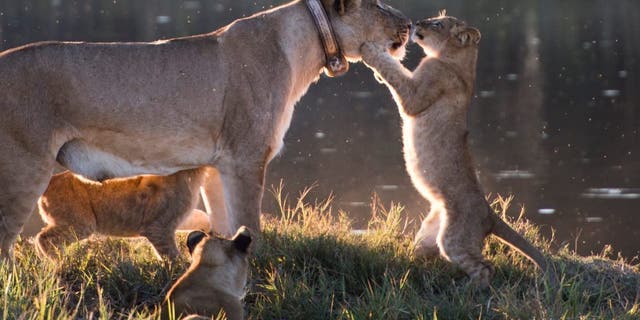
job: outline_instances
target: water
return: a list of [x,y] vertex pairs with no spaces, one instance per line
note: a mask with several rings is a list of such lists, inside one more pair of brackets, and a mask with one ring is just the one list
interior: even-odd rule
[[[450,0],[445,1],[399,0],[389,2],[415,20],[434,14],[445,7],[451,15],[463,18],[482,31],[476,93],[469,114],[471,144],[480,179],[487,193],[516,196],[515,203],[527,207],[526,217],[539,224],[546,234],[553,226],[558,246],[566,244],[584,254],[599,251],[608,243],[628,257],[639,255],[640,159],[640,113],[637,106],[640,102],[640,3],[632,0],[553,1],[549,0],[473,1]],[[419,217],[427,211],[428,205],[414,190],[404,169],[401,151],[400,120],[387,89],[374,80],[370,71],[361,65],[353,65],[349,74],[339,79],[321,79],[298,104],[283,152],[270,166],[267,185],[276,185],[284,178],[287,192],[295,194],[304,187],[317,184],[313,196],[324,199],[332,193],[335,197],[334,208],[349,211],[361,228],[369,215],[370,196],[375,191],[384,203],[401,202],[412,217]],[[211,31],[235,19],[278,4],[283,1],[173,1],[169,0],[135,1],[6,0],[0,3],[0,50],[39,40],[144,41]],[[420,51],[412,45],[406,64],[414,67],[420,58]],[[264,211],[274,211],[267,196]]]

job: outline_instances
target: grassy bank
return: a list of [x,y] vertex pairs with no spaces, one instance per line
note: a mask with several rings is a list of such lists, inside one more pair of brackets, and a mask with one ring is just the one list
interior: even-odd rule
[[[332,214],[330,201],[315,201],[303,198],[289,201],[276,192],[281,204],[281,217],[266,218],[261,243],[256,249],[246,303],[250,318],[257,319],[569,319],[587,318],[618,319],[639,319],[638,296],[640,292],[640,267],[609,257],[610,252],[587,258],[577,257],[565,248],[554,254],[553,260],[563,280],[560,291],[545,287],[532,264],[519,254],[493,239],[486,244],[485,254],[496,267],[496,274],[490,290],[480,291],[471,287],[463,273],[442,260],[422,261],[413,259],[411,253],[411,231],[400,206],[383,207],[374,204],[372,220],[366,233],[354,233],[346,214]],[[16,247],[16,263],[0,265],[0,319],[75,319],[79,318],[134,319],[148,317],[149,311],[160,302],[168,285],[183,272],[188,262],[186,252],[182,261],[169,265],[156,261],[146,242],[141,240],[92,240],[70,246],[61,262],[54,263],[37,258],[31,243],[23,239]],[[513,226],[548,253],[550,243],[540,238],[537,228],[521,219],[512,222]],[[499,199],[493,205],[498,212],[503,212],[509,204],[509,200]]]

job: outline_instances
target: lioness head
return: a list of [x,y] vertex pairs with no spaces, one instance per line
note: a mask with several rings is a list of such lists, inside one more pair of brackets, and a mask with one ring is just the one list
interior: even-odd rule
[[405,54],[405,46],[409,38],[412,22],[397,10],[377,0],[322,0],[324,6],[329,15],[339,43],[347,59],[351,61],[357,61],[361,59],[360,48],[364,42],[372,42],[387,47],[392,55],[401,60]]
[[477,49],[481,36],[479,30],[475,28],[467,26],[465,22],[453,17],[447,16],[443,12],[440,16],[427,19],[417,22],[413,39],[417,44],[421,46],[427,55],[432,56],[437,56],[444,51],[449,52],[470,48]]

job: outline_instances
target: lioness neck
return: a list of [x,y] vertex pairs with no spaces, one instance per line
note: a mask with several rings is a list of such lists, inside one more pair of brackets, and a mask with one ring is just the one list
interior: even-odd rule
[[317,81],[324,65],[325,58],[323,49],[312,17],[303,1],[297,1],[281,6],[274,14],[278,17],[280,32],[281,36],[279,40],[279,44],[283,51],[290,66],[290,71],[293,78],[294,88],[292,94],[292,98],[296,101],[305,93],[311,83]]

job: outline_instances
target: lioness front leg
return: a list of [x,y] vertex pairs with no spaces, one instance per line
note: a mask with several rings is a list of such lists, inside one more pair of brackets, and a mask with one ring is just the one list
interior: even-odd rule
[[223,234],[226,236],[232,235],[235,230],[244,225],[258,233],[260,229],[260,222],[261,204],[264,186],[264,179],[266,163],[257,164],[252,166],[245,163],[225,168],[221,168],[220,170],[226,209],[228,225],[229,229]]

